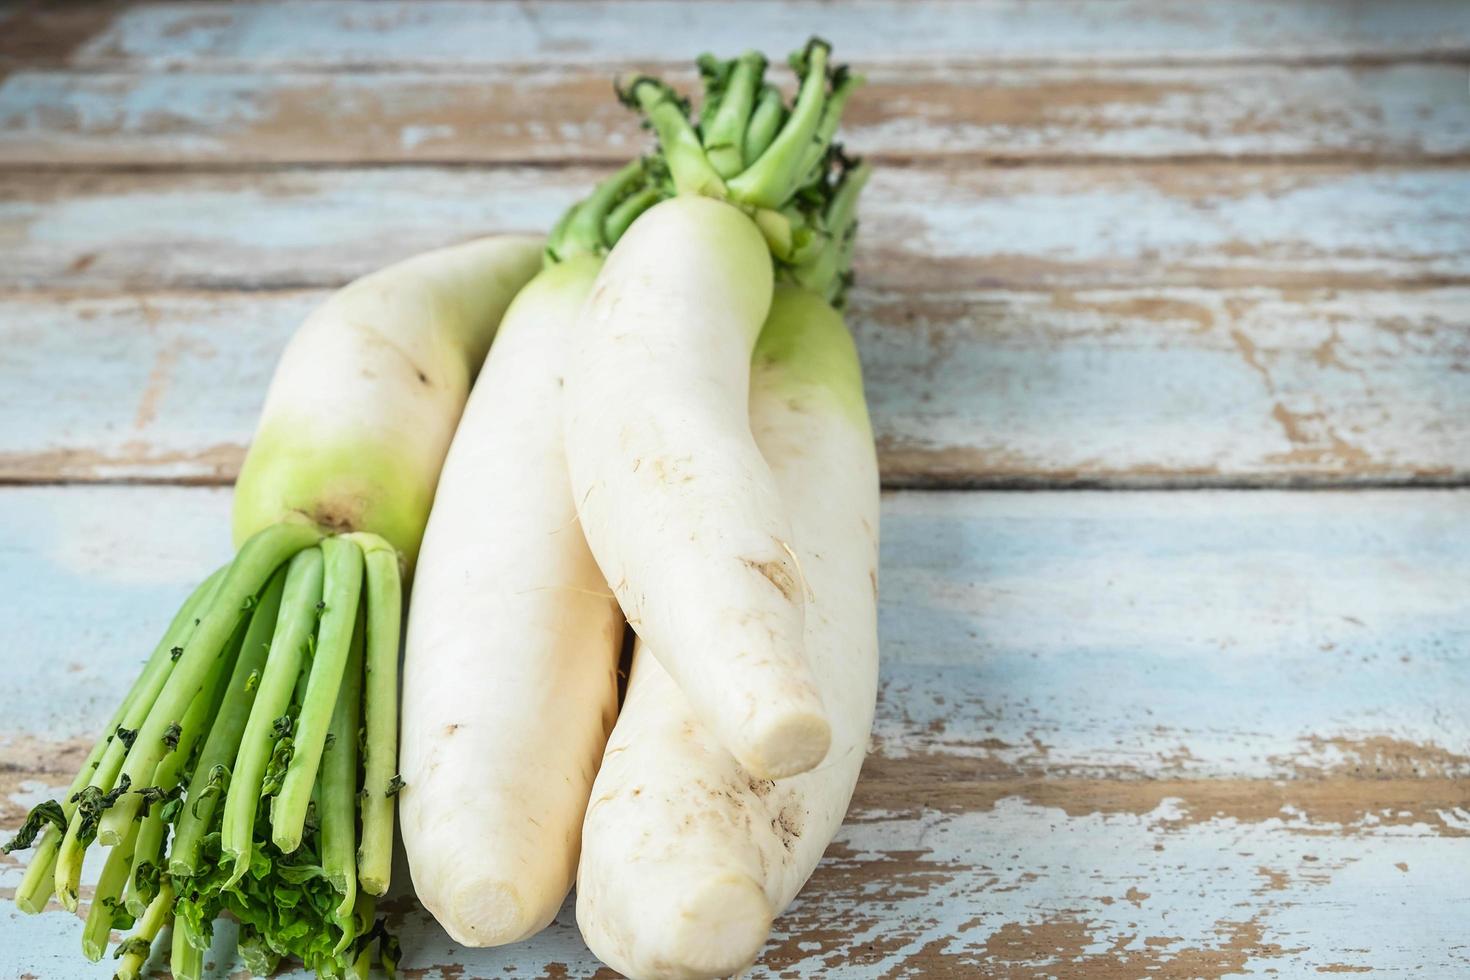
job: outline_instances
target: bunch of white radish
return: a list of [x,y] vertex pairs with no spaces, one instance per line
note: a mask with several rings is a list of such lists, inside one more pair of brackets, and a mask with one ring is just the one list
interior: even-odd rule
[[[117,949],[119,977],[138,977],[157,936],[172,923],[172,975],[200,977],[217,915],[237,918],[244,965],[262,975],[295,958],[322,977],[366,976],[375,959],[392,972],[398,951],[373,901],[388,890],[396,803],[416,894],[455,940],[478,947],[520,941],[548,925],[576,883],[580,931],[600,959],[633,977],[716,977],[754,963],[774,921],[801,889],[842,822],[864,755],[875,699],[878,476],[856,352],[838,310],[849,280],[858,197],[868,174],[833,143],[844,104],[861,80],[829,62],[829,46],[815,39],[790,59],[800,82],[791,104],[766,80],[762,56],[700,60],[706,95],[697,117],[667,84],[638,76],[619,89],[658,136],[659,151],[616,172],[569,212],[547,240],[488,238],[419,256],[349,284],[306,321],[283,354],[235,493],[236,556],[187,598],[68,791],[36,808],[10,847],[36,847],[15,902],[36,913],[55,895],[77,909],[82,856],[94,841],[109,849],[86,919],[83,952],[98,960],[114,929],[134,928]],[[399,706],[402,589],[412,582]]]
[[[842,106],[858,79],[828,65],[828,46],[816,40],[793,58],[801,86],[790,108],[763,80],[765,59],[701,60],[708,92],[697,123],[670,87],[639,77],[621,89],[659,136],[660,156],[622,170],[566,216],[547,246],[548,267],[513,302],[450,449],[424,542],[411,606],[404,677],[402,826],[416,893],[455,939],[474,946],[515,942],[547,925],[576,879],[578,924],[596,955],[632,977],[717,977],[753,962],[776,915],[799,891],[841,822],[864,754],[876,683],[877,474],[856,353],[833,303],[845,288],[864,167],[852,168],[832,144]],[[618,712],[616,670],[624,619],[638,636],[625,703]]]

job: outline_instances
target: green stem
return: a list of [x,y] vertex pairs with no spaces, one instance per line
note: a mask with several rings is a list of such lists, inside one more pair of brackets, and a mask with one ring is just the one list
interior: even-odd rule
[[702,142],[710,165],[723,178],[729,179],[745,167],[744,146],[746,133],[756,96],[766,65],[765,57],[755,52],[747,52],[730,65],[710,70],[714,65],[701,58],[701,68],[715,84],[707,87],[706,108],[717,99],[712,115],[701,125]]
[[591,194],[568,212],[567,220],[559,226],[548,246],[548,253],[557,261],[563,261],[578,254],[603,254],[610,243],[604,240],[604,225],[607,215],[621,199],[627,196],[646,175],[644,162],[640,159],[631,162],[597,185]]
[[55,891],[55,872],[58,854],[64,833],[53,826],[48,826],[37,841],[35,849],[15,895],[15,904],[25,914],[37,914],[43,911]]
[[746,130],[743,147],[743,162],[747,167],[754,163],[770,146],[785,119],[786,112],[780,91],[775,86],[765,85],[761,90]]
[[311,548],[297,554],[289,564],[276,629],[236,759],[222,818],[222,850],[225,860],[234,862],[229,884],[237,883],[248,869],[253,846],[253,832],[263,777],[276,743],[275,721],[287,713],[318,616],[317,605],[322,600],[323,564],[321,548]]
[[128,878],[138,826],[136,821],[120,843],[111,848],[98,880],[83,931],[82,942],[83,953],[92,963],[100,960],[108,943],[120,897]]
[[330,537],[321,542],[325,568],[324,600],[326,605],[319,624],[317,648],[295,730],[293,754],[279,794],[273,802],[271,812],[272,841],[284,853],[293,852],[300,843],[310,797],[349,652],[363,581],[363,554],[354,542]]
[[223,771],[228,781],[229,766],[235,762],[242,736],[257,694],[260,679],[277,625],[288,566],[283,565],[275,570],[250,615],[250,621],[223,695],[186,791],[186,805],[179,819],[169,861],[170,874],[189,878],[199,873],[199,858],[202,841],[212,824],[222,791],[205,792],[211,781],[218,781],[217,772]]
[[[62,804],[69,821],[66,833],[56,844],[50,884],[68,911],[75,912],[83,856],[97,829],[84,820],[75,798],[81,791],[90,787],[105,792],[112,790],[129,751],[129,743],[117,735],[121,729],[134,738],[175,667],[174,651],[189,640],[204,612],[213,600],[230,566],[225,566],[215,571],[193,591],[176,614],[148,660],[145,668],[124,700],[125,708],[116,713],[107,732],[97,745],[75,779]],[[16,899],[38,909],[44,906],[49,895],[41,895],[43,885],[28,872]],[[33,866],[48,863],[42,849],[32,859]]]
[[704,195],[722,199],[726,197],[726,186],[718,172],[711,166],[698,137],[687,117],[685,108],[675,92],[661,81],[644,76],[634,79],[626,90],[620,92],[621,98],[640,109],[657,135],[661,150],[678,192]]
[[655,204],[668,197],[666,192],[658,186],[644,188],[628,196],[609,212],[604,222],[602,231],[603,241],[610,246],[616,243],[638,217]]
[[119,948],[120,963],[115,972],[114,980],[137,980],[151,952],[152,944],[163,927],[172,917],[175,894],[171,882],[165,878],[158,891],[137,923],[133,932]]
[[365,724],[361,818],[361,837],[357,856],[359,881],[370,895],[383,895],[390,883],[394,821],[394,801],[390,793],[397,769],[399,656],[402,614],[402,585],[399,556],[389,543],[375,535],[362,533],[350,535],[363,550],[366,585],[366,623],[363,712]]
[[202,980],[204,961],[204,950],[193,945],[189,940],[187,930],[176,925],[173,933],[169,965],[174,980]]
[[125,890],[125,907],[129,913],[136,917],[143,915],[156,894],[157,882],[152,878],[155,872],[162,878],[162,860],[167,827],[162,815],[163,805],[154,803],[147,816],[140,823],[134,847],[134,859]]
[[[164,818],[165,802],[155,801],[138,826],[132,866],[126,892],[126,908],[135,916],[143,915],[153,897],[162,870],[163,846],[168,826]],[[152,783],[167,795],[177,788],[185,765],[192,756],[194,748],[208,727],[215,708],[214,692],[218,685],[218,675],[223,673],[222,666],[215,669],[191,703],[181,724],[182,729],[178,747],[161,761],[155,771]]]
[[779,208],[800,188],[796,180],[804,174],[804,165],[811,141],[815,138],[822,120],[826,101],[828,44],[814,38],[794,63],[803,71],[802,84],[790,116],[767,148],[753,164],[728,182],[729,198],[751,207]]
[[546,244],[543,250],[543,267],[548,267],[560,261],[561,257],[558,253],[558,247],[576,211],[576,205],[564,211],[547,237]]
[[850,74],[845,68],[839,68],[835,74],[832,90],[826,101],[816,135],[808,145],[801,170],[800,186],[805,186],[820,178],[824,169],[824,159],[833,140],[847,102],[852,93],[866,81],[862,76]]
[[787,270],[791,282],[822,295],[835,304],[839,301],[851,264],[852,246],[855,239],[857,200],[871,173],[868,163],[862,163],[846,173],[825,210],[823,220],[827,242],[818,254],[806,263]]
[[[231,637],[252,599],[259,593],[274,570],[299,551],[322,539],[322,532],[312,525],[285,522],[262,530],[245,542],[231,565],[210,607],[185,645],[183,652],[142,725],[124,764],[122,775],[138,786],[151,775],[168,748],[163,737],[169,726],[176,723]],[[105,814],[98,837],[103,844],[119,841],[138,809],[139,797],[131,794]]]
[[334,952],[341,953],[356,936],[352,926],[352,911],[356,901],[358,873],[355,860],[357,816],[358,733],[362,712],[364,649],[364,625],[360,616],[352,632],[349,654],[329,725],[327,740],[322,753],[318,787],[317,814],[320,826],[321,860],[328,881],[342,898],[334,913],[343,933]]
[[[374,897],[360,891],[353,912],[354,930],[355,936],[361,936],[372,930],[375,905]],[[378,958],[383,957],[382,939],[372,942],[367,942],[351,963],[352,975],[360,980],[368,980],[376,953]],[[391,962],[385,960],[384,965],[386,974],[391,977],[396,974],[396,960]]]

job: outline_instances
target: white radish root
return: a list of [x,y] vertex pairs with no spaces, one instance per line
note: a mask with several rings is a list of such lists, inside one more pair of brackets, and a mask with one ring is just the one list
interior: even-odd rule
[[872,720],[877,678],[876,627],[878,476],[855,350],[840,317],[819,296],[782,287],[757,349],[751,384],[751,423],[761,451],[769,462],[793,522],[794,546],[811,592],[804,625],[807,656],[832,717],[832,752],[817,770],[774,782],[753,775],[725,751],[648,648],[637,649],[626,699],[606,751],[585,822],[576,914],[584,938],[597,957],[634,979],[723,977],[754,962],[775,916],[795,898],[841,824],[862,764]]
[[234,535],[237,546],[255,532],[297,513],[332,531],[372,530],[388,540],[413,564],[441,466],[472,383],[508,304],[540,267],[541,239],[525,236],[495,236],[424,253],[368,275],[344,287],[313,312],[291,338],[273,378],[251,448],[240,474],[234,499]]
[[561,435],[562,375],[573,324],[599,263],[583,255],[545,271],[514,300],[449,450],[421,553],[410,611],[404,679],[401,770],[406,784],[399,797],[402,830],[417,895],[456,941],[472,946],[500,945],[528,937],[551,922],[572,884],[590,787],[616,711],[616,674],[623,618],[583,540],[567,478]]
[[739,209],[707,198],[684,195],[648,209],[614,247],[580,316],[567,382],[566,450],[574,497],[588,543],[630,623],[660,659],[704,725],[751,771],[765,778],[789,775],[815,767],[827,753],[831,731],[802,649],[804,585],[791,551],[792,531],[769,467],[754,444],[748,413],[750,353],[769,309],[773,277],[769,248],[751,220]]

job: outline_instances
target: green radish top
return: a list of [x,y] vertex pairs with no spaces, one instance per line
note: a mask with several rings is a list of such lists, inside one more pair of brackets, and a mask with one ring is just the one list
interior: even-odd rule
[[706,54],[698,60],[705,91],[697,119],[691,119],[690,103],[669,85],[651,76],[634,76],[618,86],[619,99],[642,114],[659,141],[657,154],[621,169],[565,215],[550,237],[546,254],[549,265],[580,253],[606,254],[641,213],[659,201],[680,194],[697,194],[728,202],[749,214],[769,244],[778,279],[811,290],[839,306],[851,281],[850,264],[856,225],[856,201],[870,168],[846,157],[833,141],[846,99],[863,81],[844,66],[830,66],[830,44],[815,37],[789,59],[801,83],[789,108],[778,90],[764,81],[766,58],[753,52],[723,61]]

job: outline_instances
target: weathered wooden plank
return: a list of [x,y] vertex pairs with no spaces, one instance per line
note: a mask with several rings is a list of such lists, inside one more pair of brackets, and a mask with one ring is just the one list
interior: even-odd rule
[[845,58],[865,63],[922,60],[1013,62],[1051,60],[1172,62],[1235,59],[1306,59],[1464,53],[1470,46],[1470,15],[1456,0],[1403,0],[1393,5],[1231,0],[1181,7],[1166,0],[1068,0],[1038,4],[1020,0],[956,3],[939,0],[861,0],[837,6],[815,0],[747,0],[736,15],[727,5],[653,0],[560,0],[483,4],[458,0],[380,3],[361,1],[313,4],[241,3],[224,7],[201,3],[150,3],[122,11],[101,7],[84,26],[75,15],[54,29],[40,16],[30,30],[70,42],[41,47],[79,66],[172,68],[424,66],[439,70],[491,65],[596,64],[681,60],[716,43],[732,51],[753,47],[779,56],[815,31],[831,39]]
[[[897,291],[1162,285],[1332,286],[1454,280],[1470,277],[1470,218],[1460,203],[1470,198],[1470,170],[1436,167],[1361,169],[1340,166],[1154,167],[880,168],[865,193],[857,269],[864,284]],[[0,286],[104,287],[333,285],[414,250],[494,231],[544,229],[605,170],[595,169],[393,167],[228,173],[0,174],[0,243],[7,251]]]
[[[1271,971],[1294,978],[1334,972],[1455,975],[1463,969],[1462,924],[1470,906],[1463,889],[1465,841],[1422,825],[1381,826],[1368,819],[1353,827],[1286,812],[1255,819],[1229,814],[1194,816],[1180,797],[1167,796],[1141,812],[1126,804],[1084,813],[1011,795],[958,812],[917,805],[901,813],[870,804],[861,787],[853,813],[805,892],[778,926],[753,977],[1048,976],[1121,980],[1153,975],[1181,980]],[[407,977],[593,976],[599,967],[578,938],[570,902],[547,931],[524,943],[497,950],[457,948],[405,892],[406,870],[399,864],[388,920],[403,941]],[[0,913],[0,943],[18,976],[79,976],[78,920],[55,907],[40,917],[25,917],[5,902]],[[1466,796],[1439,796],[1416,779],[1414,797],[1465,813]],[[1368,795],[1385,784],[1324,782]],[[220,923],[218,951],[233,943],[233,930]],[[1225,784],[1222,794],[1250,792],[1256,785]],[[14,881],[17,871],[0,867],[0,880]],[[926,787],[915,780],[903,788],[922,793]]]
[[[875,733],[886,757],[920,757],[934,752],[988,762],[990,775],[1062,777],[1125,770],[1137,777],[1289,779],[1404,746],[1427,767],[1437,745],[1436,776],[1470,776],[1470,728],[1460,707],[1470,667],[1459,646],[1470,624],[1462,587],[1470,567],[1470,490],[1134,493],[892,493],[885,497],[881,610],[885,694]],[[6,634],[12,655],[0,701],[0,733],[79,738],[100,723],[129,668],[141,660],[189,586],[228,555],[228,490],[219,487],[0,487],[0,576],[15,612]]]
[[[1278,483],[1446,482],[1470,479],[1470,300],[1470,288],[1400,291],[1132,289],[935,294],[855,293],[849,317],[867,367],[867,387],[885,480],[892,486],[974,484],[1158,486]],[[0,480],[19,481],[146,479],[228,483],[236,474],[276,358],[290,333],[325,291],[240,293],[16,294],[0,298],[0,447]]]
[[[922,976],[1211,977],[1276,969],[1289,976],[1352,968],[1389,976],[1421,969],[1452,976],[1463,965],[1464,837],[1470,833],[1470,732],[1460,708],[1470,671],[1460,649],[1470,623],[1461,595],[1470,556],[1470,493],[1461,490],[1360,493],[898,494],[885,498],[882,626],[885,663],[876,741],[848,823],[807,892],[779,926],[757,976]],[[19,611],[10,635],[16,681],[0,691],[0,826],[11,826],[78,762],[84,733],[107,713],[112,670],[134,660],[186,585],[225,553],[226,493],[215,489],[107,488],[0,489],[0,573]],[[403,869],[389,911],[404,940],[409,976],[591,975],[596,967],[578,940],[569,908],[542,937],[505,950],[458,950],[405,894]],[[77,920],[58,911],[27,920],[7,905],[0,915],[0,946],[17,974],[74,975]],[[0,889],[14,888],[19,863],[0,858]]]
[[[19,71],[0,82],[0,163],[21,165],[335,162],[620,160],[645,141],[635,114],[614,101],[608,72],[547,69],[523,73],[461,74],[406,72],[359,74],[131,74]],[[876,68],[845,114],[843,139],[854,151],[879,160],[971,155],[1010,160],[1115,157],[1359,155],[1382,159],[1445,156],[1470,152],[1470,109],[1463,68],[1445,63],[1381,66],[1196,66],[1188,68]],[[681,72],[674,80],[694,92],[694,81]]]

